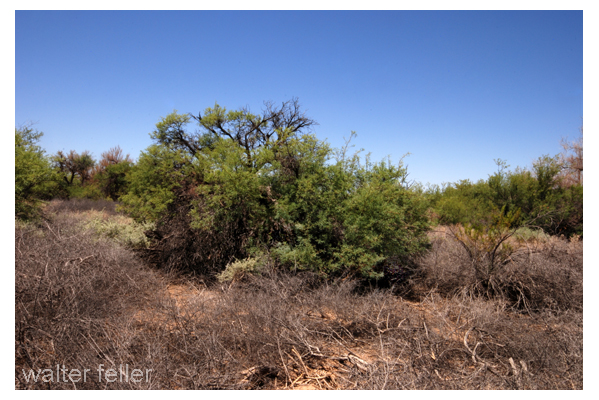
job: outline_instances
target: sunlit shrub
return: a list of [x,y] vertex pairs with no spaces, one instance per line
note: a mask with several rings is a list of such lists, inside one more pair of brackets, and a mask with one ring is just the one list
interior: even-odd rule
[[151,242],[145,234],[145,232],[154,228],[154,223],[150,222],[137,222],[130,218],[122,215],[108,216],[101,212],[90,211],[88,217],[82,225],[86,228],[91,229],[99,235],[113,240],[123,245],[131,247],[137,247],[148,248]]
[[164,268],[191,269],[200,274],[215,275],[225,269],[231,259],[244,260],[256,250],[268,252],[280,268],[310,270],[321,276],[352,274],[375,278],[383,276],[373,268],[388,257],[412,254],[426,250],[429,222],[426,204],[420,195],[410,190],[406,182],[407,171],[403,164],[393,165],[388,162],[373,163],[356,155],[349,157],[344,151],[337,151],[304,130],[314,123],[299,112],[297,102],[288,102],[278,109],[269,104],[262,117],[251,114],[246,110],[228,112],[218,105],[205,111],[204,116],[193,117],[199,122],[200,131],[192,134],[185,130],[191,116],[173,113],[162,119],[152,136],[157,142],[144,153],[129,175],[129,192],[120,198],[122,208],[137,220],[156,221],[156,229],[152,234],[157,244],[152,257]]

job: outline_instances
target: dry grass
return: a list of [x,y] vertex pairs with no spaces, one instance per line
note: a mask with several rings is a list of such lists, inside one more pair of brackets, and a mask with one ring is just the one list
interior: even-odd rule
[[[18,224],[15,233],[15,348],[16,386],[22,388],[74,388],[80,385],[49,383],[26,383],[21,370],[52,368],[63,364],[72,369],[84,369],[100,363],[117,365],[126,359],[120,348],[129,339],[126,335],[133,316],[137,311],[160,303],[163,283],[136,258],[132,252],[109,241],[95,237],[91,231],[82,231],[79,217],[63,212],[50,221],[43,221],[39,226]],[[98,388],[98,384],[90,381],[79,386],[84,388]],[[141,364],[143,359],[130,359],[129,366]]]
[[87,211],[102,211],[110,215],[117,215],[116,206],[117,208],[118,203],[108,200],[97,200],[75,198],[68,200],[53,200],[47,204],[44,210],[46,214],[57,213],[79,213]]
[[[92,231],[80,231],[82,213],[63,212],[39,226],[16,224],[15,387],[21,389],[376,389],[583,389],[582,244],[557,241],[516,260],[503,279],[526,283],[530,292],[524,303],[517,303],[518,296],[483,298],[461,289],[470,279],[457,246],[448,241],[435,241],[432,252],[419,264],[422,271],[411,290],[421,300],[407,301],[387,290],[364,290],[351,281],[325,283],[309,273],[287,274],[265,271],[262,276],[247,275],[231,284],[207,286],[185,277],[164,276],[161,272],[149,269],[129,250],[112,241],[97,238]],[[152,369],[149,381],[99,383],[96,377],[85,382],[27,382],[21,370],[53,368],[58,364],[70,369],[96,369],[100,363],[109,368],[127,364],[129,368]],[[579,288],[581,293],[570,293],[565,289]],[[558,284],[571,285],[561,290]]]

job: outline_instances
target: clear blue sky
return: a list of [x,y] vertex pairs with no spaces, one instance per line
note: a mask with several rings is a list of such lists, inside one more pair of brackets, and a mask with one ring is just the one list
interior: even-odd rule
[[576,137],[583,118],[583,11],[361,11],[299,12],[129,11],[15,11],[15,126],[34,121],[36,129],[45,132],[41,144],[49,154],[61,150],[91,151],[96,157],[117,144],[134,158],[152,143],[149,134],[161,118],[174,110],[196,113],[217,103],[231,110],[246,106],[258,112],[266,99],[279,103],[297,97],[309,116],[319,122],[315,134],[338,148],[353,129],[358,134],[355,145],[371,153],[374,161],[390,155],[395,162],[406,152],[410,178],[426,184],[485,178],[497,169],[492,159],[502,158],[512,166],[528,166],[542,154],[559,154],[561,137]]

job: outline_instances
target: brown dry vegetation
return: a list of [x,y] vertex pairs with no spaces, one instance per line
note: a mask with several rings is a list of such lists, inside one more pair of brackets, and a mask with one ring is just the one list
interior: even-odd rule
[[[54,203],[46,212],[48,219],[36,225],[15,224],[15,387],[19,389],[430,389],[583,389],[582,242],[553,238],[545,242],[525,242],[498,276],[502,290],[487,298],[478,294],[464,249],[444,234],[432,233],[432,251],[416,262],[418,272],[400,292],[411,297],[400,297],[397,290],[369,288],[357,281],[323,282],[310,273],[282,274],[273,270],[229,284],[206,286],[197,279],[169,275],[146,266],[133,252],[80,227],[86,211],[98,208],[98,203]],[[57,368],[97,370],[98,365],[118,369],[120,364],[151,371],[149,381],[108,383],[89,378],[87,382],[33,382],[24,378],[23,371]],[[115,209],[101,205],[108,219]]]

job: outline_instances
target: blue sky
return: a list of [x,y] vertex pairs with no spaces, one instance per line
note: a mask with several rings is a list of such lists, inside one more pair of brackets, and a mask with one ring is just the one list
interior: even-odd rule
[[153,142],[149,135],[161,117],[175,110],[196,113],[217,103],[231,110],[246,106],[258,112],[266,99],[278,103],[297,97],[309,116],[319,122],[314,134],[338,148],[353,129],[358,135],[354,143],[379,160],[389,155],[396,162],[406,152],[410,178],[425,184],[483,179],[497,170],[493,160],[501,157],[512,166],[528,166],[542,154],[559,154],[561,137],[576,137],[583,118],[583,11],[246,11],[242,12],[224,11],[15,11],[15,126],[32,121],[44,135],[41,144],[49,154],[61,150],[91,151],[96,157],[117,144],[134,158]]

